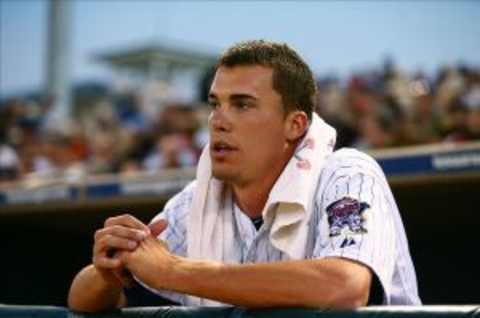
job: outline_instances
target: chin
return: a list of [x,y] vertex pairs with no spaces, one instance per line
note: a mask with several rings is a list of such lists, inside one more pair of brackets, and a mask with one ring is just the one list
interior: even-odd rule
[[234,178],[233,177],[230,171],[228,171],[221,169],[213,169],[212,172],[213,177],[221,181],[226,182],[230,181]]
[[235,175],[232,169],[228,169],[227,167],[212,167],[212,173],[213,177],[221,181],[226,182],[231,182],[235,180]]

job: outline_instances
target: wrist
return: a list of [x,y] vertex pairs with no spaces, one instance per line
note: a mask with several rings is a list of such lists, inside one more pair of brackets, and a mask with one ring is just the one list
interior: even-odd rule
[[193,260],[176,256],[175,263],[166,280],[164,288],[173,291],[190,294],[197,294],[203,290],[209,282],[216,281],[220,276],[220,274],[224,265],[219,262]]
[[165,267],[165,263],[161,264],[161,268],[157,271],[162,274],[157,276],[158,278],[158,282],[155,287],[162,289],[171,290],[175,290],[185,277],[184,269],[188,267],[189,260],[183,257],[178,256],[172,254]]

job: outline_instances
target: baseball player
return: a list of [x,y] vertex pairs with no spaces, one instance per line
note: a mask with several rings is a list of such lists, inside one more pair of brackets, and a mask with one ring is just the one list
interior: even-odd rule
[[371,304],[420,304],[415,273],[404,229],[397,206],[381,168],[370,156],[352,149],[333,150],[336,136],[334,129],[314,113],[315,82],[311,71],[298,54],[287,45],[263,41],[249,41],[232,46],[220,58],[209,94],[209,103],[212,108],[209,124],[210,142],[204,150],[197,168],[197,178],[167,203],[164,209],[148,226],[128,214],[108,219],[104,227],[96,232],[93,250],[93,264],[86,267],[74,278],[69,295],[69,306],[76,310],[93,312],[126,306],[155,304],[162,298],[183,305],[212,305],[227,304],[249,307],[279,307],[294,306],[320,308],[350,309]]

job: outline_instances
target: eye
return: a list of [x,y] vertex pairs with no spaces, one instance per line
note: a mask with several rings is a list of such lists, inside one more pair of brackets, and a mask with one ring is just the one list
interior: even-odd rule
[[245,100],[239,100],[234,103],[234,105],[235,107],[242,110],[246,110],[250,108],[252,106],[250,102]]
[[208,104],[212,109],[214,109],[218,108],[219,104],[216,100],[210,100],[209,99]]

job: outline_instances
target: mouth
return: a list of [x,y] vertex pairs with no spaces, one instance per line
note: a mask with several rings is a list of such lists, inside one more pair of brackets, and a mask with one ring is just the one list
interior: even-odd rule
[[213,142],[210,147],[211,155],[216,159],[221,159],[229,155],[238,149],[230,144],[222,141],[216,141],[218,142]]

